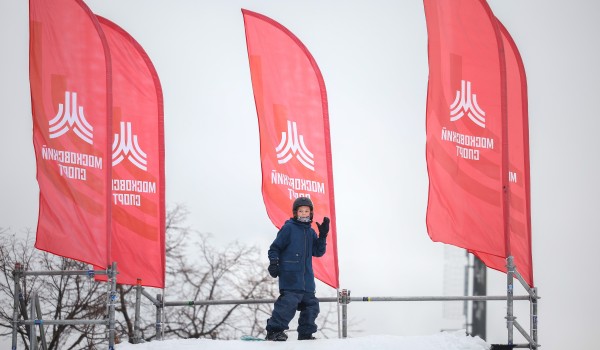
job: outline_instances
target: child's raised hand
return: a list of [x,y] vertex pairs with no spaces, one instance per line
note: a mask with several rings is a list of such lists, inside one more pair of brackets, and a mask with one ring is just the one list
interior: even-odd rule
[[324,237],[322,238],[326,238],[329,231],[330,220],[328,217],[324,217],[321,224],[317,222],[316,223],[319,233],[319,238]]

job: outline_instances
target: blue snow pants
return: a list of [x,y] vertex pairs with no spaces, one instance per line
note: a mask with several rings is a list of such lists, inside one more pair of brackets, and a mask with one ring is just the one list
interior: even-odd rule
[[314,293],[299,291],[281,290],[279,296],[274,305],[274,309],[271,317],[267,321],[267,325],[266,330],[270,332],[273,331],[283,331],[289,329],[289,323],[293,318],[297,310],[301,312],[298,321],[298,334],[310,335],[317,331],[317,327],[315,321],[320,311],[319,302]]

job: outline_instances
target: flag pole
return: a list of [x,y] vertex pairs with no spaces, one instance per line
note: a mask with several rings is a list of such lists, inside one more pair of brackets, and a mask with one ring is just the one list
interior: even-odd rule
[[108,283],[110,287],[108,306],[108,314],[109,350],[115,350],[115,331],[116,333],[115,324],[115,307],[117,299],[116,284],[117,286],[117,262],[113,262],[110,266],[108,270],[108,277],[109,275]]
[[515,268],[514,261],[511,250],[510,229],[510,198],[509,165],[509,143],[508,120],[507,71],[506,60],[504,46],[499,26],[497,21],[493,21],[494,30],[497,39],[500,67],[501,108],[502,128],[502,161],[501,165],[502,181],[502,199],[503,227],[505,242],[505,254],[507,261],[507,316],[506,314],[508,337],[508,346],[513,345],[513,337],[514,315],[513,311],[514,281],[514,274]]
[[336,290],[338,296],[337,311],[338,329],[338,338],[342,339],[341,338],[341,333],[340,308],[340,301],[339,297],[340,295],[340,291],[338,287]]
[[513,256],[509,256],[507,259],[507,314],[506,318],[507,322],[508,338],[508,346],[513,345],[513,334],[514,316],[513,307],[514,285],[514,274],[515,268],[513,258]]

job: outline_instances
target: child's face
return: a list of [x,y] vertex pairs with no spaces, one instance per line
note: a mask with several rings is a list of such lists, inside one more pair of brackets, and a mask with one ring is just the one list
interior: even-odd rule
[[310,216],[310,207],[306,206],[299,206],[297,210],[297,216],[300,218],[305,218]]

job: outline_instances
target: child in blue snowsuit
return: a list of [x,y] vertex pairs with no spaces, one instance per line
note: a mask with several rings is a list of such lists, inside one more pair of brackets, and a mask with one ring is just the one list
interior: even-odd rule
[[268,256],[270,263],[268,270],[273,278],[279,277],[280,296],[275,303],[272,315],[267,321],[267,340],[278,341],[286,341],[288,336],[284,333],[295,314],[296,310],[300,311],[298,330],[298,340],[316,339],[311,335],[317,331],[315,321],[319,313],[319,301],[315,295],[315,287],[314,274],[312,266],[312,256],[319,257],[324,256],[326,249],[326,240],[329,229],[330,218],[324,217],[321,224],[317,223],[319,237],[311,226],[313,215],[313,203],[308,197],[298,197],[293,204],[293,218],[287,220],[278,233],[268,252]]

